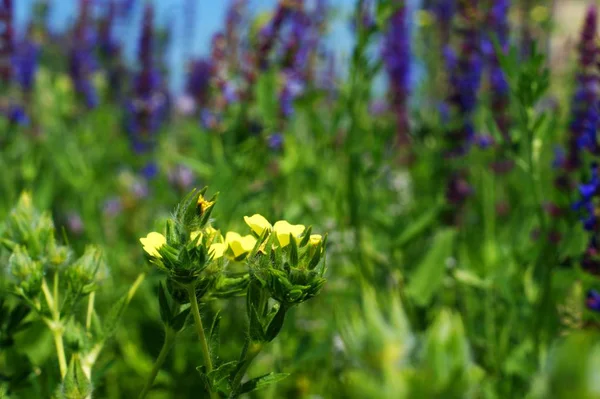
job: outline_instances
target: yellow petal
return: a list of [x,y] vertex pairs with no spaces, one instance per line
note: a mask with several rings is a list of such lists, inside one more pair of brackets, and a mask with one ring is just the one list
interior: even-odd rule
[[259,214],[255,214],[249,217],[244,215],[244,219],[246,223],[257,235],[261,236],[266,229],[271,230],[272,226],[271,225],[266,218]]
[[256,243],[256,239],[251,235],[247,235],[243,237],[237,232],[228,232],[226,235],[226,243],[230,249],[231,248],[235,258],[237,258],[251,251],[254,247]]
[[141,242],[145,251],[150,255],[158,258],[162,258],[162,257],[157,250],[166,244],[166,238],[162,234],[155,232],[150,232],[146,237],[140,238],[140,242]]
[[290,244],[289,236],[290,234],[294,237],[299,237],[305,229],[305,225],[293,225],[286,221],[282,220],[275,223],[273,229],[281,246],[284,247]]
[[213,243],[209,248],[208,254],[213,258],[211,259],[217,259],[222,257],[227,248],[227,244],[223,243]]

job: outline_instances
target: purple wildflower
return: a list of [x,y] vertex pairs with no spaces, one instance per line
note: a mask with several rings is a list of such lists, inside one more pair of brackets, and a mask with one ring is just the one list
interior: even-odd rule
[[225,28],[225,32],[226,44],[230,58],[229,59],[229,65],[232,67],[237,67],[238,53],[239,35],[245,9],[247,5],[247,0],[230,0],[230,4],[226,15]]
[[30,122],[29,118],[22,105],[15,104],[10,104],[8,108],[7,115],[6,115],[11,124],[22,126],[27,126]]
[[25,92],[31,92],[33,86],[38,65],[38,61],[40,50],[39,45],[33,41],[30,34],[29,34],[17,45],[13,60],[13,66],[16,80]]
[[76,235],[80,235],[84,230],[84,225],[83,221],[81,217],[78,213],[73,211],[68,213],[66,218],[67,223],[66,223],[68,228],[72,233]]
[[103,212],[108,216],[114,217],[120,213],[122,209],[122,202],[120,198],[118,197],[111,197],[105,201],[103,209]]
[[388,31],[384,39],[383,58],[390,82],[391,98],[392,106],[396,115],[397,125],[397,142],[401,145],[406,145],[409,140],[409,130],[407,105],[409,90],[410,56],[410,37],[407,24],[406,11],[406,6],[403,0],[398,2],[399,6],[390,19]]
[[455,205],[460,205],[472,194],[473,190],[469,184],[465,177],[458,173],[455,173],[450,180],[446,190],[446,197],[448,202]]
[[212,75],[213,66],[210,60],[206,59],[198,59],[200,60],[195,60],[190,63],[188,76],[186,84],[186,93],[194,99],[197,105],[201,106],[205,106],[208,100],[209,95],[209,91]]
[[259,31],[258,46],[258,56],[259,68],[263,70],[267,69],[269,65],[269,58],[271,50],[279,36],[280,31],[284,22],[290,15],[293,8],[299,8],[302,2],[298,0],[279,0],[276,10],[271,20]]
[[472,115],[477,105],[477,96],[482,74],[482,62],[479,45],[480,45],[478,26],[476,19],[476,2],[460,1],[457,10],[458,16],[462,23],[462,27],[457,30],[459,37],[459,52],[455,53],[453,49],[448,46],[445,50],[449,78],[450,94],[447,99],[447,103],[453,111],[453,115],[457,120],[457,127],[450,129],[447,134],[449,141],[449,156],[464,154],[475,137]]
[[158,165],[154,162],[149,162],[142,168],[141,173],[141,175],[147,179],[149,180],[155,178],[159,171]]
[[581,218],[585,229],[589,231],[596,231],[598,224],[598,218],[596,214],[596,206],[594,201],[600,194],[600,177],[598,171],[598,167],[596,164],[592,164],[591,172],[592,174],[590,181],[579,186],[579,192],[581,196],[580,200],[573,204],[573,209],[577,211],[583,211],[583,214]]
[[201,126],[205,129],[215,129],[219,125],[220,121],[220,117],[214,112],[207,108],[203,108],[200,112],[200,118]]
[[282,149],[284,143],[284,139],[282,134],[280,133],[273,133],[273,134],[269,136],[267,141],[268,143],[269,148],[275,151],[278,151]]
[[591,310],[595,311],[600,312],[600,293],[599,293],[595,290],[589,290],[587,294],[586,302],[586,306]]
[[595,60],[598,53],[598,48],[595,41],[598,21],[596,7],[590,7],[587,12],[582,31],[579,47],[579,62],[578,85],[573,100],[572,117],[570,127],[570,134],[567,146],[567,155],[564,166],[567,172],[577,169],[581,166],[581,149],[587,149],[595,153],[599,150],[595,132],[599,121],[598,109],[599,89],[595,68]]
[[447,44],[451,35],[452,19],[454,15],[456,6],[454,0],[434,0],[434,1],[431,7],[431,12],[435,15],[437,23],[439,27],[439,36],[441,41],[441,45],[444,46]]
[[185,166],[181,165],[177,165],[177,166],[170,170],[168,174],[168,178],[170,183],[181,190],[184,191],[188,189],[193,185],[195,178],[193,171]]

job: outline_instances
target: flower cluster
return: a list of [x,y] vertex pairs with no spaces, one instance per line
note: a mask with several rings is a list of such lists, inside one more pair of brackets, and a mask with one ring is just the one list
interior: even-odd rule
[[[203,350],[204,366],[198,369],[206,378],[209,392],[220,391],[236,398],[245,370],[260,351],[264,344],[273,340],[279,333],[283,325],[286,313],[292,307],[317,295],[325,284],[324,273],[325,238],[318,234],[311,234],[311,228],[281,220],[273,224],[259,214],[243,217],[250,231],[246,235],[231,230],[223,234],[212,226],[211,215],[218,197],[207,198],[205,188],[199,192],[194,189],[177,207],[173,217],[167,221],[165,235],[154,231],[139,240],[150,263],[167,274],[166,292],[161,284],[159,292],[159,302],[168,337],[183,327],[188,313],[193,314]],[[210,372],[218,367],[219,355],[207,344],[198,304],[216,298],[224,299],[241,295],[246,295],[248,326],[245,348],[236,367],[232,367],[226,385],[223,377],[216,381]],[[246,270],[240,273],[240,266]]]
[[[244,218],[252,233],[244,235],[234,231],[227,232],[224,236],[208,222],[217,197],[209,199],[204,198],[205,190],[200,193],[193,191],[178,208],[176,219],[168,221],[166,235],[153,231],[140,240],[150,262],[161,270],[168,273],[171,281],[182,287],[193,285],[202,288],[202,299],[222,295],[224,286],[231,292],[231,282],[223,271],[227,262],[246,262],[251,274],[250,278],[260,283],[272,297],[287,307],[305,301],[318,293],[325,281],[323,275],[325,268],[319,265],[324,253],[324,238],[318,234],[311,234],[311,229],[282,220],[272,224],[265,218],[258,214]],[[235,280],[237,290],[243,289],[248,280]]]

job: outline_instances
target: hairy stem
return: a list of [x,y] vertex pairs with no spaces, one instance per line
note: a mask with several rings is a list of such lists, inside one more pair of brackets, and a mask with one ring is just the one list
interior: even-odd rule
[[[194,286],[190,284],[186,286],[191,306],[191,312],[194,318],[196,328],[200,341],[205,363],[206,369],[206,374],[210,373],[213,369],[212,363],[209,350],[208,344],[204,330],[200,314]],[[216,398],[210,387],[207,387],[211,398]]]

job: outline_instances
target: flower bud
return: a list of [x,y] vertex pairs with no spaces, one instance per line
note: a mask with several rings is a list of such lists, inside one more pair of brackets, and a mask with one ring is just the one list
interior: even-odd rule
[[43,267],[41,262],[33,260],[29,255],[26,248],[20,246],[16,246],[8,262],[8,266],[11,274],[14,279],[15,285],[18,291],[23,295],[29,298],[33,298],[40,292],[43,276]]
[[90,284],[94,283],[96,274],[102,263],[102,252],[97,248],[89,245],[82,256],[66,269],[65,274],[71,287],[75,291],[79,291],[83,289],[91,289]]

